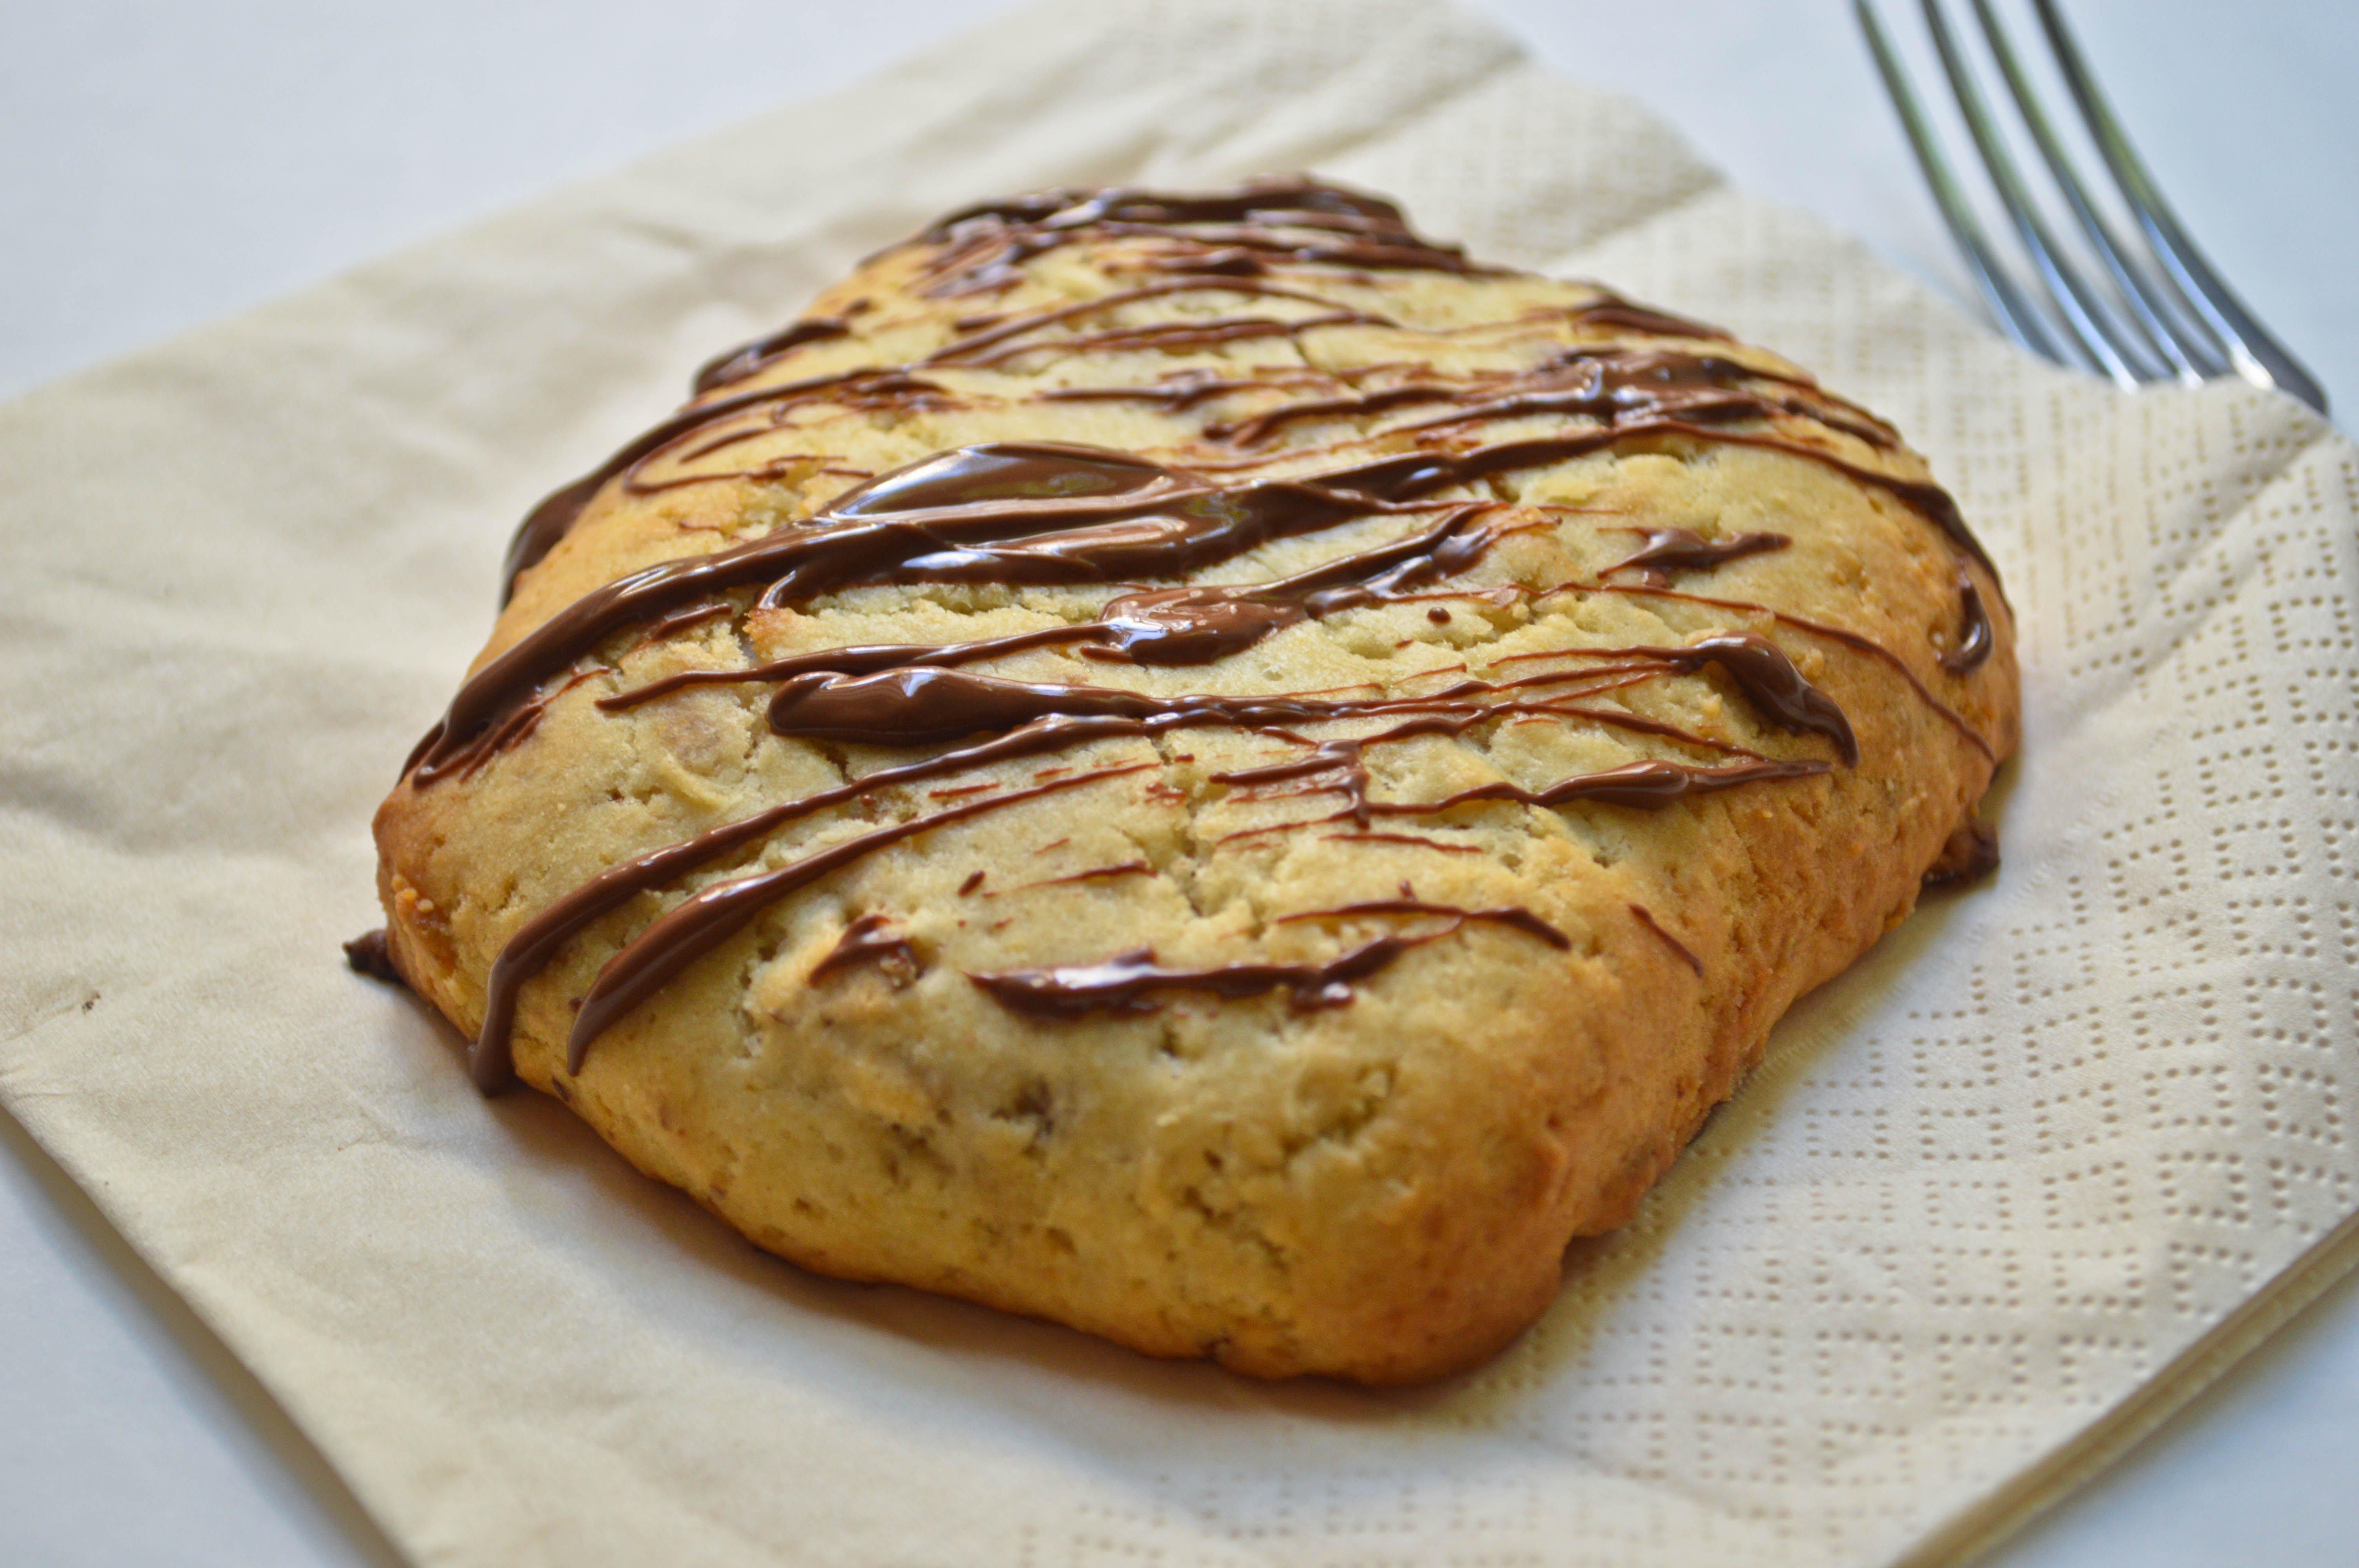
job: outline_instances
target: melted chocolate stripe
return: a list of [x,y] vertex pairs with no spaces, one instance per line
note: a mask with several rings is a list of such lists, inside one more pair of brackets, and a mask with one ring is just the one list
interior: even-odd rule
[[1417,937],[1388,935],[1375,938],[1323,963],[1239,963],[1196,969],[1171,968],[1157,964],[1151,949],[1140,948],[1097,964],[1011,970],[995,974],[970,974],[969,979],[1009,1010],[1049,1020],[1071,1021],[1099,1011],[1139,1014],[1151,1010],[1150,993],[1172,989],[1203,990],[1225,1000],[1237,1000],[1282,989],[1289,992],[1295,1008],[1305,1011],[1343,1005],[1351,1001],[1351,982],[1379,973],[1410,949],[1446,933]]
[[1649,335],[1705,340],[1729,340],[1733,336],[1724,330],[1651,308],[1643,307],[1610,295],[1604,300],[1575,308],[1574,316],[1587,324],[1626,329]]
[[1161,193],[1139,188],[1114,187],[1091,189],[1060,188],[973,204],[940,218],[919,236],[923,241],[942,243],[980,221],[1001,225],[1052,226],[1068,232],[1100,222],[1115,221],[1168,224],[1250,221],[1263,211],[1282,211],[1301,217],[1305,227],[1375,223],[1389,229],[1406,229],[1407,220],[1397,206],[1384,198],[1299,176],[1259,178],[1223,192]]
[[1297,422],[1375,413],[1410,403],[1456,400],[1464,387],[1443,383],[1412,382],[1353,395],[1292,402],[1238,421],[1207,426],[1203,433],[1209,438],[1247,447],[1261,445],[1286,426]]
[[888,918],[881,914],[870,913],[858,916],[848,926],[835,946],[811,968],[806,979],[816,980],[838,969],[862,964],[890,965],[897,961],[914,969],[917,962],[916,949],[907,936],[890,931]]
[[[1176,413],[1209,399],[1242,390],[1283,389],[1288,383],[1273,379],[1247,379],[1223,377],[1205,371],[1187,371],[1166,376],[1158,382],[1133,384],[1051,388],[1036,395],[1043,401],[1142,401],[1157,403]],[[1317,374],[1312,378],[1323,384],[1329,378]]]
[[1962,566],[1958,573],[1958,589],[1961,602],[1962,628],[1956,646],[1940,654],[1937,661],[1945,671],[1956,676],[1971,672],[1989,657],[1995,646],[1995,632],[1976,583]]
[[1669,930],[1643,905],[1633,903],[1626,906],[1634,916],[1666,945],[1700,978],[1704,974],[1703,965],[1696,954]]
[[1237,1000],[1284,989],[1299,1011],[1349,1004],[1352,983],[1378,974],[1413,948],[1453,933],[1470,922],[1496,922],[1520,930],[1561,951],[1571,944],[1561,932],[1522,907],[1473,910],[1401,898],[1281,916],[1278,924],[1381,914],[1424,914],[1448,917],[1448,925],[1422,935],[1390,935],[1373,939],[1321,963],[1234,963],[1191,970],[1158,965],[1151,949],[1138,948],[1096,964],[1020,969],[995,974],[970,974],[969,979],[1010,1010],[1049,1020],[1069,1021],[1102,1011],[1138,1014],[1153,1010],[1153,993],[1175,989],[1206,990],[1224,1000]]
[[1103,607],[1099,619],[1109,633],[1109,647],[1082,649],[1085,656],[1161,665],[1208,664],[1243,650],[1289,625],[1396,597],[1399,592],[1470,568],[1500,535],[1492,530],[1467,526],[1470,520],[1494,508],[1491,503],[1459,505],[1418,534],[1331,561],[1291,577],[1252,585],[1152,589],[1119,597]]
[[1792,761],[1767,760],[1713,765],[1647,760],[1564,779],[1534,791],[1503,780],[1469,788],[1430,802],[1368,802],[1367,810],[1379,816],[1433,815],[1469,804],[1501,802],[1551,808],[1579,801],[1656,810],[1695,795],[1714,793],[1748,783],[1810,777],[1832,772],[1830,763],[1814,759]]
[[[1305,755],[1273,763],[1214,773],[1211,782],[1250,789],[1267,784],[1316,778],[1332,781],[1291,794],[1343,794],[1351,802],[1344,811],[1322,821],[1350,817],[1364,828],[1369,825],[1375,806],[1367,793],[1372,780],[1364,760],[1367,748],[1425,736],[1459,736],[1477,724],[1501,717],[1572,713],[1602,723],[1662,736],[1705,749],[1760,761],[1756,752],[1711,741],[1668,724],[1614,709],[1593,710],[1552,703],[1512,703],[1448,704],[1440,712],[1422,712],[1389,729],[1366,736],[1336,738],[1311,744]],[[1429,705],[1405,699],[1393,704],[1394,710]]]
[[1420,453],[1378,460],[1318,476],[1320,482],[1339,489],[1379,490],[1390,482],[1405,493],[1416,493],[1501,472],[1567,460],[1631,439],[1656,436],[1677,435],[1782,452],[1825,465],[1859,482],[1884,490],[1930,520],[1996,579],[1995,568],[1963,521],[1952,499],[1939,485],[1882,474],[1826,451],[1766,434],[1722,429],[1669,417],[1645,419],[1564,436],[1527,438],[1453,454]]
[[1921,701],[1974,747],[1988,761],[1996,765],[1996,749],[1959,713],[1934,695],[1898,654],[1860,633],[1753,602],[1722,599],[1652,586],[1631,584],[1582,584],[1577,589],[1663,598],[1767,615],[1778,622],[1825,638],[1875,658],[1900,675]]
[[875,773],[832,789],[781,803],[756,815],[618,863],[552,903],[528,920],[505,945],[487,978],[484,1018],[469,1054],[470,1074],[486,1092],[497,1092],[514,1082],[510,1039],[520,988],[581,931],[627,902],[768,836],[793,820],[899,785],[920,783],[995,762],[1063,749],[1093,740],[1136,735],[1142,727],[1122,720],[1054,719],[982,744]]
[[[1251,250],[1284,259],[1377,268],[1415,267],[1462,273],[1496,271],[1470,262],[1459,248],[1428,242],[1411,232],[1398,209],[1378,198],[1294,177],[1208,195],[1175,195],[1119,188],[1094,191],[1060,189],[972,207],[941,220],[919,240],[950,247],[925,264],[931,295],[955,296],[1006,287],[1020,278],[1019,264],[1093,231],[1130,236],[1210,242],[1230,250]],[[1321,236],[1308,241],[1280,232],[1284,229]]]
[[590,1044],[608,1028],[698,958],[737,933],[769,903],[881,849],[933,829],[1025,800],[1038,798],[1153,766],[1145,762],[1098,769],[954,806],[875,830],[811,853],[778,869],[702,888],[658,917],[607,961],[585,996],[568,1039],[568,1072],[579,1073]]
[[1348,325],[1391,326],[1386,319],[1357,310],[1334,310],[1299,318],[1237,317],[1157,322],[1061,338],[1015,343],[959,362],[970,368],[994,368],[1027,354],[1047,352],[1169,351],[1262,338],[1292,337],[1310,329]]
[[[1262,444],[1284,426],[1299,421],[1369,414],[1406,404],[1444,402],[1459,406],[1449,414],[1386,427],[1376,434],[1389,436],[1473,422],[1556,413],[1593,417],[1610,424],[1625,415],[1683,415],[1692,419],[1794,415],[1832,426],[1878,449],[1894,445],[1890,433],[1833,409],[1821,409],[1790,395],[1763,394],[1742,384],[1751,380],[1798,387],[1838,405],[1807,378],[1758,368],[1721,357],[1656,349],[1583,347],[1563,351],[1523,374],[1451,381],[1415,380],[1347,396],[1297,401],[1235,422],[1207,427],[1206,436],[1247,447]],[[1468,395],[1485,391],[1493,394],[1469,405]]]
[[782,682],[805,675],[860,676],[898,669],[958,665],[1066,643],[1097,644],[1082,651],[1105,658],[1162,665],[1207,664],[1239,650],[1288,624],[1384,599],[1400,587],[1451,574],[1472,565],[1494,536],[1462,525],[1493,503],[1460,506],[1415,535],[1335,560],[1290,578],[1256,585],[1155,589],[1122,596],[1107,603],[1098,621],[959,643],[875,645],[825,650],[743,669],[692,670],[596,700],[601,709],[621,710],[691,686],[742,682]]
[[701,669],[683,672],[595,700],[599,708],[611,711],[623,710],[693,686],[750,682],[771,684],[814,673],[856,676],[905,667],[946,665],[1002,656],[1034,648],[1107,637],[1112,629],[1093,623],[1082,623],[960,643],[856,645],[821,651],[740,669]]
[[1224,292],[1287,298],[1322,306],[1331,313],[1359,315],[1337,302],[1306,291],[1255,280],[1218,276],[1180,276],[1123,289],[1064,305],[1028,312],[985,329],[973,331],[926,357],[922,363],[942,365],[985,364],[996,362],[976,357],[1041,328],[1147,299],[1187,293]]
[[1776,533],[1746,532],[1708,541],[1691,528],[1669,527],[1642,531],[1644,541],[1639,549],[1602,570],[1601,576],[1633,568],[1658,578],[1667,570],[1710,570],[1729,560],[1788,547],[1790,537]]
[[1076,885],[1093,881],[1108,881],[1134,875],[1154,875],[1155,868],[1144,859],[1093,868],[1061,876],[1020,884],[985,893],[986,898],[1001,898],[1048,887]]
[[1722,633],[1684,646],[1639,650],[1680,667],[1692,669],[1707,662],[1718,665],[1738,685],[1750,704],[1774,724],[1790,731],[1821,733],[1833,741],[1847,766],[1859,762],[1858,745],[1846,716],[1832,698],[1808,682],[1783,652],[1754,633]]
[[701,367],[692,381],[692,391],[699,396],[723,385],[741,381],[759,373],[773,361],[807,343],[842,338],[852,331],[849,323],[838,318],[813,318],[796,321],[781,330],[714,357]]
[[1431,802],[1384,802],[1367,798],[1365,772],[1333,784],[1298,793],[1345,793],[1353,798],[1343,809],[1324,816],[1266,825],[1227,836],[1231,839],[1296,830],[1352,819],[1364,826],[1372,817],[1438,815],[1469,804],[1505,803],[1548,809],[1584,802],[1642,810],[1658,810],[1689,797],[1757,782],[1785,781],[1817,776],[1832,772],[1832,764],[1810,759],[1790,762],[1763,759],[1730,764],[1701,764],[1659,760],[1646,760],[1563,779],[1537,790],[1504,782],[1473,787]]
[[886,745],[920,744],[1002,730],[1054,716],[1122,718],[1164,729],[1210,726],[1247,728],[1307,723],[1398,710],[1397,701],[1320,699],[1279,694],[1256,697],[1201,695],[1164,697],[1121,688],[1016,680],[933,667],[915,667],[863,676],[802,676],[783,685],[769,704],[768,723],[777,734],[845,742]]
[[1448,916],[1462,921],[1497,923],[1521,930],[1560,951],[1570,950],[1571,941],[1560,930],[1520,905],[1477,910],[1405,898],[1364,902],[1321,910],[1299,912],[1277,917],[1276,925],[1389,914],[1417,914]]
[[[1172,265],[1198,271],[1214,265],[1251,275],[1285,263],[1333,265],[1374,271],[1431,270],[1465,275],[1502,276],[1508,270],[1473,263],[1455,252],[1437,250],[1399,232],[1374,233],[1360,239],[1302,240],[1248,228],[1208,226],[1188,227],[1110,221],[1099,226],[1099,232],[1118,236],[1168,239],[1190,247],[1190,253],[1172,259]],[[1290,222],[1289,227],[1308,228],[1313,225]]]
[[674,442],[719,419],[758,406],[817,393],[859,378],[882,373],[874,370],[855,370],[804,379],[689,406],[625,445],[595,470],[544,497],[521,522],[511,542],[504,567],[506,588],[502,602],[513,595],[517,578],[556,546],[603,487],[631,467]]
[[[768,724],[776,734],[845,742],[892,745],[921,744],[1006,730],[1052,716],[1124,718],[1167,727],[1213,725],[1251,728],[1440,709],[1477,718],[1494,715],[1501,706],[1454,700],[1473,695],[1582,679],[1591,672],[1543,674],[1504,684],[1471,681],[1432,695],[1414,697],[1321,698],[1294,694],[1157,696],[1121,688],[1015,680],[931,665],[908,665],[861,676],[811,672],[782,682],[768,707]],[[1782,652],[1754,633],[1722,633],[1682,646],[1566,650],[1566,657],[1636,656],[1669,669],[1689,671],[1717,665],[1769,723],[1790,731],[1821,733],[1834,742],[1847,764],[1858,762],[1857,743],[1840,706],[1804,678]]]

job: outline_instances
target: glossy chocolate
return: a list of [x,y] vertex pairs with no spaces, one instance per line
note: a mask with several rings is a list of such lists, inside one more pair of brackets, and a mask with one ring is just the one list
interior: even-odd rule
[[1282,989],[1299,1011],[1341,1006],[1352,1000],[1352,983],[1382,971],[1410,948],[1436,938],[1389,935],[1375,938],[1321,963],[1239,962],[1197,968],[1179,968],[1158,965],[1151,949],[1141,948],[1093,964],[1033,968],[969,976],[973,982],[1009,1010],[1049,1020],[1074,1020],[1097,1012],[1139,1013],[1152,1011],[1158,992],[1193,989],[1233,1000]]
[[701,395],[755,375],[796,348],[848,335],[851,324],[839,318],[814,318],[799,320],[777,332],[717,356],[701,366],[692,380],[693,392]]
[[1745,532],[1709,541],[1697,532],[1681,526],[1640,531],[1645,538],[1639,548],[1606,568],[1602,576],[1636,568],[1653,586],[1665,586],[1670,572],[1714,569],[1724,562],[1787,547],[1791,543],[1788,535],[1763,532]]
[[874,966],[883,971],[897,984],[907,984],[921,968],[914,946],[907,936],[892,930],[887,916],[871,912],[854,918],[834,947],[810,969],[808,979],[815,980],[839,970],[862,966]]

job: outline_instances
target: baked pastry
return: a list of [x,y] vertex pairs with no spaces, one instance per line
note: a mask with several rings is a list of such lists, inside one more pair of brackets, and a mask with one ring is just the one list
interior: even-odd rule
[[901,1281],[1060,1321],[1158,1356],[1211,1356],[1244,1372],[1407,1381],[1468,1367],[1517,1335],[1553,1298],[1568,1238],[1616,1227],[1757,1056],[1777,1016],[1902,919],[2016,740],[2011,624],[1988,558],[1892,428],[1775,356],[1593,287],[1476,264],[1369,194],[1289,178],[1204,195],[1059,190],[971,208],[869,260],[788,329],[708,363],[690,404],[527,519],[492,642],[376,818],[391,961],[463,1032],[487,1090],[519,1077],[567,1102],[625,1155],[788,1260],[843,1278]]

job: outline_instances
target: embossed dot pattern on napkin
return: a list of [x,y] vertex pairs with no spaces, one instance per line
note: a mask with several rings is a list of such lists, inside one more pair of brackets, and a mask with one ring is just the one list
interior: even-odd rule
[[[1731,191],[1637,110],[1549,77],[1453,13],[1395,1],[1064,7],[934,54],[841,102],[788,112],[0,409],[0,498],[16,588],[0,627],[1,1098],[288,1406],[401,1546],[422,1563],[1875,1563],[1946,1558],[1986,1538],[2147,1424],[2351,1260],[2359,1162],[2346,1120],[2359,1017],[2359,639],[2354,449],[2291,401],[2231,385],[2125,395],[2023,359],[1820,225]],[[811,1279],[752,1252],[684,1200],[633,1174],[553,1105],[474,1098],[439,1025],[342,968],[335,945],[373,920],[366,815],[480,634],[507,527],[556,473],[584,469],[666,407],[712,349],[777,323],[855,256],[972,198],[1058,182],[1201,183],[1302,167],[1397,194],[1429,232],[1728,324],[1896,418],[1957,493],[2004,568],[2023,629],[2027,740],[2001,789],[2005,866],[1995,883],[1940,901],[1782,1026],[1768,1060],[1626,1230],[1582,1249],[1541,1326],[1477,1375],[1410,1393],[1249,1384],[951,1303]]]

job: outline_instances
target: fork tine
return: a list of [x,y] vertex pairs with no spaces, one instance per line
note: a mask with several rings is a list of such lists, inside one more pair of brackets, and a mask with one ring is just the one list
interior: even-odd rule
[[2052,236],[2036,209],[1968,67],[1939,0],[1922,0],[1922,10],[1960,110],[2002,204],[2049,297],[2086,357],[2121,386],[2131,387],[2159,377],[2155,358],[2136,349],[2113,320],[2110,311],[2075,272],[2060,261]]
[[2052,0],[2034,0],[2035,9],[2081,114],[2115,181],[2166,268],[2196,314],[2219,336],[2237,373],[2250,382],[2284,390],[2324,414],[2325,394],[2305,368],[2256,321],[2217,276],[2180,227],[2111,111]]
[[2162,358],[2182,382],[2193,385],[2208,376],[2229,373],[2229,366],[2215,341],[2200,330],[2175,327],[2169,304],[2144,270],[2131,264],[2128,251],[2097,211],[2073,163],[2065,151],[1989,0],[1972,0],[1979,24],[2023,120],[2082,230],[2133,312],[2132,322],[2141,344]]
[[1928,125],[1920,104],[1894,52],[1871,0],[1854,0],[1854,11],[1886,86],[1936,202],[1979,287],[2005,330],[2025,348],[2053,362],[2066,362],[2049,328],[2002,268]]

